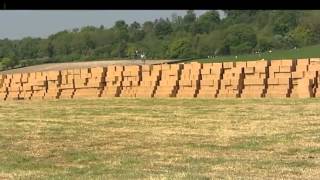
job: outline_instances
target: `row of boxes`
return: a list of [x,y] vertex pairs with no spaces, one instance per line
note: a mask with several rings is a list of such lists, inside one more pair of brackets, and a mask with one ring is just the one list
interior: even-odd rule
[[261,61],[234,62],[212,63],[200,63],[194,62],[187,64],[136,65],[130,65],[126,66],[118,65],[103,67],[61,70],[62,71],[51,71],[0,75],[0,98],[4,100],[29,99],[58,99],[106,97],[198,97],[202,98],[241,97],[259,98],[262,97],[320,97],[320,90],[318,87],[319,81],[320,59],[314,58],[309,59]]

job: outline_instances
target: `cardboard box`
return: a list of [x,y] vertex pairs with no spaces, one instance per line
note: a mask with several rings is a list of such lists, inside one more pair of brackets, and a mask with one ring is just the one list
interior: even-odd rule
[[255,67],[247,67],[245,68],[244,69],[244,73],[247,74],[251,74],[255,73]]
[[245,61],[241,62],[235,62],[235,66],[239,68],[244,67],[242,68],[247,67],[247,62]]
[[271,60],[271,66],[276,67],[276,66],[279,67],[282,65],[282,60]]
[[280,66],[280,72],[291,72],[293,70],[292,67],[293,66]]
[[281,60],[281,66],[293,66],[294,65],[294,61],[292,59],[288,59],[286,60]]
[[300,65],[305,66],[306,66],[310,64],[310,59],[297,59],[297,66],[302,66]]
[[235,67],[235,62],[223,62],[223,68],[226,69],[230,69],[234,67]]
[[281,73],[276,73],[274,74],[274,78],[291,78],[291,73],[289,72],[279,72]]

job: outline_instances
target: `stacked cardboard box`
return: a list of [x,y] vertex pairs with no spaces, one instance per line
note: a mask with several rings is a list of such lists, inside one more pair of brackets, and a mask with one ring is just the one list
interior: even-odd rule
[[155,92],[155,90],[159,83],[161,70],[161,65],[142,65],[141,68],[142,73],[141,74],[141,80],[139,85],[137,88],[136,97],[153,97]]
[[314,97],[320,97],[320,86],[319,88],[320,84],[320,58],[310,58],[310,63],[308,67],[308,73],[311,73],[316,76],[315,77],[313,87],[312,89],[314,94]]
[[[44,98],[46,92],[47,86],[46,76],[45,76],[43,72],[34,72],[29,74],[28,85],[28,89],[31,87],[32,91],[30,98],[31,99],[38,99],[40,100]],[[28,94],[24,95],[27,97],[30,91],[26,89],[26,93]]]
[[260,60],[262,61],[248,61],[246,65],[246,67],[244,67],[244,87],[242,91],[241,97],[248,98],[256,98],[265,97],[268,74],[268,61]]
[[123,75],[123,79],[122,84],[120,97],[136,97],[136,95],[138,90],[137,86],[138,88],[141,78],[141,66],[136,65],[132,65],[130,66],[125,66],[124,68]]
[[32,88],[34,84],[35,83],[30,81],[30,75],[33,73],[22,73],[21,76],[21,81],[20,79],[21,84],[20,91],[21,89],[18,99],[30,99],[33,94],[33,92]]
[[290,97],[291,92],[292,88],[292,72],[295,71],[296,61],[294,60],[273,60],[271,61],[271,65],[269,68],[268,88],[267,90],[266,97],[280,97],[278,98]]
[[188,64],[184,64],[181,73],[180,79],[178,82],[178,91],[176,97],[196,97],[199,91],[199,89],[200,83],[199,85],[200,77],[200,71],[202,64],[195,62]]
[[8,87],[8,92],[7,99],[10,100],[14,100],[19,99],[19,96],[22,90],[21,77],[22,76],[21,73],[15,73],[17,74],[12,74],[9,81],[10,82],[7,87]]
[[217,97],[240,97],[241,91],[242,93],[243,85],[244,74],[243,71],[245,66],[246,68],[246,62],[224,62],[223,65],[223,78],[221,81],[221,86],[218,94]]
[[12,80],[12,74],[9,74],[5,75],[5,76],[2,83],[1,92],[3,99],[4,100],[6,100],[8,96],[9,92],[9,88]]
[[106,71],[107,69],[103,67],[96,67],[94,68],[84,68],[80,69],[80,75],[74,77],[75,87],[74,98],[91,98],[100,97],[102,92],[105,85],[105,77]]
[[298,59],[297,62],[297,64],[294,72],[292,72],[292,91],[290,97],[314,97],[315,89],[314,90],[314,85],[316,78],[316,71],[308,71],[309,67],[310,61],[309,59]]
[[60,99],[68,99],[73,98],[74,92],[75,92],[74,85],[74,70],[72,69],[68,69],[66,70],[62,70],[61,73],[61,83],[59,88],[59,92],[57,96]]
[[33,76],[34,78],[36,73],[23,73],[22,75],[21,73],[21,78],[20,82],[21,84],[20,89],[20,93],[18,95],[17,99],[30,99],[33,94],[33,86],[37,83],[34,83],[38,81],[31,81],[30,78],[33,74]]
[[258,61],[242,62],[209,63],[203,64],[198,63],[184,64],[142,65],[97,67],[95,68],[71,69],[58,71],[36,72],[0,75],[0,99],[4,100],[33,99],[47,99],[93,97],[181,97],[320,97],[320,79],[319,75],[320,67],[320,58],[312,58],[310,59],[288,60]]
[[181,71],[182,65],[183,64],[163,64],[161,68],[161,78],[158,86],[157,87],[154,97],[176,97],[177,92],[178,88],[178,83]]
[[59,88],[61,84],[61,72],[59,71],[48,71],[43,73],[46,77],[47,83],[47,87],[46,92],[44,98],[45,99],[56,99],[58,98]]
[[105,78],[105,85],[104,89],[101,94],[101,97],[119,97],[120,93],[121,93],[121,89],[123,78],[123,74],[124,66],[118,65],[112,65],[107,67],[107,72]]
[[0,75],[0,79],[1,77],[0,82],[0,100],[5,100],[7,97],[8,92],[8,88],[7,88],[9,83],[11,82],[8,82],[7,75]]
[[223,67],[222,63],[204,63],[200,72],[200,88],[197,97],[210,97],[208,98],[217,97],[220,87],[220,82],[222,78],[223,70],[222,66]]
[[72,99],[73,98],[78,98],[85,97],[88,95],[90,95],[94,97],[94,93],[92,94],[87,92],[93,92],[93,90],[87,90],[87,86],[86,86],[88,82],[89,70],[88,68],[83,68],[85,69],[75,69],[74,68],[73,73],[74,91]]

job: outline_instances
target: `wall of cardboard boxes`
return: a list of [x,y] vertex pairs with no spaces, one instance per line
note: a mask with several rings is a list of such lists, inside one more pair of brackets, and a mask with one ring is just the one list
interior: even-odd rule
[[223,98],[227,97],[250,98],[275,97],[275,98],[296,97],[320,97],[320,58],[312,58],[310,59],[284,60],[235,62],[213,63],[200,63],[194,62],[187,64],[136,65],[112,65],[105,67],[101,67],[55,71],[8,74],[0,74],[0,96],[1,100],[63,99],[69,99],[103,97],[188,97],[211,98]]

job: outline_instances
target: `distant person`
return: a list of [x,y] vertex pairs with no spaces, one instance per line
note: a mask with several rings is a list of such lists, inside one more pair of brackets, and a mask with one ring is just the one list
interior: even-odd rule
[[138,51],[136,49],[134,56],[135,61],[138,57]]
[[145,63],[145,54],[143,53],[141,53],[141,58],[144,65]]

